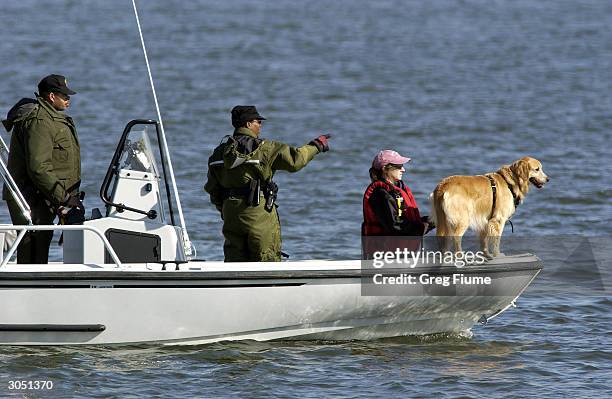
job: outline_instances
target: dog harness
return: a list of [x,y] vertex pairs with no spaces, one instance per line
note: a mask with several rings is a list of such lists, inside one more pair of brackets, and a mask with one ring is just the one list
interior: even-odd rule
[[489,180],[491,185],[492,191],[492,196],[493,194],[492,201],[492,207],[489,219],[490,219],[494,216],[493,215],[495,209],[496,201],[496,184],[493,178],[489,175],[487,175],[487,177]]
[[[486,175],[486,176],[489,180],[491,185],[493,198],[492,201],[492,208],[491,213],[489,218],[490,220],[493,216],[494,210],[495,210],[496,200],[496,195],[497,187],[495,182],[491,175]],[[520,201],[513,191],[512,191],[511,187],[507,184],[510,191],[512,195],[514,204],[516,209],[520,203]],[[513,234],[513,224],[511,220],[508,220],[511,226],[512,232]]]

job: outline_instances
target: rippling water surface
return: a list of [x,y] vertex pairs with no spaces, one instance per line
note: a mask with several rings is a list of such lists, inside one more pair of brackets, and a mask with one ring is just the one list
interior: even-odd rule
[[[256,104],[265,117],[264,136],[299,146],[325,131],[333,133],[332,149],[297,174],[277,174],[285,250],[295,258],[358,258],[362,192],[368,183],[367,168],[377,150],[391,147],[413,158],[405,178],[422,207],[437,181],[450,174],[484,174],[527,154],[539,158],[553,180],[542,190],[533,190],[514,216],[516,237],[592,236],[592,258],[581,268],[581,257],[546,247],[531,249],[544,260],[547,269],[522,296],[519,306],[473,332],[473,336],[441,336],[360,342],[225,343],[198,347],[140,347],[0,348],[0,394],[20,395],[5,388],[10,379],[52,379],[56,385],[50,396],[152,396],[411,397],[607,397],[610,389],[612,331],[608,248],[612,231],[610,143],[612,136],[612,4],[608,1],[382,1],[343,0],[335,2],[315,1],[140,1],[139,10],[189,230],[201,258],[222,259],[222,240],[218,216],[202,191],[208,156],[224,134],[230,134],[229,111],[235,104]],[[82,144],[83,182],[89,208],[102,205],[96,194],[120,133],[127,120],[156,117],[130,1],[124,0],[77,2],[24,0],[3,3],[0,30],[0,111],[4,114],[17,99],[32,93],[39,78],[49,73],[64,73],[78,93],[69,112],[77,122]],[[0,217],[7,223],[7,211],[2,207]]]

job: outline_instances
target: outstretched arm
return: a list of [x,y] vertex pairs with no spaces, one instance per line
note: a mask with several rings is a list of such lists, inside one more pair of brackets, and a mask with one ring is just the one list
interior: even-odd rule
[[295,147],[282,143],[274,142],[275,150],[275,156],[272,165],[272,170],[283,170],[291,172],[297,172],[309,163],[319,151],[315,145],[307,144],[301,147]]

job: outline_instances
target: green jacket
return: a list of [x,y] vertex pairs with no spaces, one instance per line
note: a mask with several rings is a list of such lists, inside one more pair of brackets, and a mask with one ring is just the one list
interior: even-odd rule
[[[307,144],[301,147],[293,147],[280,142],[269,140],[261,140],[257,149],[249,154],[241,154],[233,144],[230,138],[216,148],[209,160],[208,179],[204,187],[205,191],[209,193],[211,201],[218,209],[222,208],[226,189],[247,187],[251,180],[259,178],[264,181],[271,180],[276,170],[283,170],[291,172],[297,172],[310,162],[319,151],[314,145]],[[257,137],[252,131],[246,128],[239,128],[234,131],[234,137],[241,135]]]
[[[42,195],[56,207],[69,194],[78,192],[81,175],[80,148],[76,128],[72,119],[62,112],[58,111],[42,98],[37,96],[37,106],[30,112],[12,121],[13,132],[11,137],[10,152],[7,166],[15,181],[26,198]],[[8,200],[7,190],[5,186],[3,197]]]

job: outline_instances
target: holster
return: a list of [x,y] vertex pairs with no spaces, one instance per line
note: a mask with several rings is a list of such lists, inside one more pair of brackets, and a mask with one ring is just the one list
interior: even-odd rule
[[266,182],[264,190],[264,196],[266,200],[264,208],[267,212],[271,212],[275,204],[277,197],[278,189],[278,185],[271,180]]
[[249,185],[249,191],[246,200],[246,202],[248,206],[256,207],[259,205],[260,201],[260,179],[252,179]]

